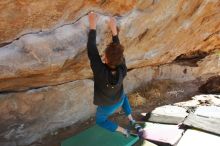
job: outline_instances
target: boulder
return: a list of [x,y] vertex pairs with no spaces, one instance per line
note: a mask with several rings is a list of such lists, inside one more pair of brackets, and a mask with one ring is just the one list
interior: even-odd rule
[[[59,128],[68,126],[78,121],[88,118],[94,114],[95,110],[93,103],[93,88],[92,73],[87,55],[86,47],[88,31],[89,31],[87,13],[90,11],[96,11],[98,16],[97,29],[97,45],[101,55],[106,46],[111,40],[111,33],[107,24],[108,16],[114,16],[117,20],[119,31],[119,37],[121,42],[125,48],[125,53],[126,63],[128,67],[128,74],[124,82],[125,92],[130,93],[134,91],[142,85],[156,80],[155,91],[152,87],[149,94],[153,100],[156,96],[157,101],[166,101],[167,97],[175,99],[174,101],[193,95],[198,92],[198,87],[215,87],[212,93],[219,90],[217,82],[212,85],[212,80],[207,81],[211,76],[220,76],[220,57],[219,53],[220,39],[219,11],[220,5],[220,1],[214,0],[179,0],[181,1],[171,0],[167,1],[163,0],[113,0],[109,1],[103,0],[79,0],[75,1],[63,0],[58,0],[54,1],[44,0],[31,1],[25,0],[6,0],[0,2],[0,112],[1,116],[0,121],[0,139],[4,139],[4,143],[23,145],[29,144],[34,141],[40,138],[46,134]],[[150,104],[147,100],[140,100]],[[161,96],[163,92],[165,96]]]
[[95,111],[95,107],[93,104],[93,81],[89,80],[80,80],[78,81],[71,82],[61,85],[55,86],[29,90],[26,92],[13,93],[1,94],[0,97],[0,126],[0,133],[1,139],[3,138],[9,141],[15,141],[19,145],[24,145],[29,144],[45,135],[46,134],[52,132],[57,129],[71,125],[81,120],[85,120],[94,115]]
[[[175,60],[193,57],[201,60],[201,57],[196,57],[219,49],[219,31],[220,31],[218,18],[220,17],[219,8],[219,1],[204,1],[200,0],[192,1],[191,0],[181,1],[172,0],[168,1],[154,1],[150,0],[130,1],[74,1],[60,0],[52,2],[42,0],[34,1],[18,0],[20,1],[5,1],[0,2],[0,20],[0,36],[1,40],[0,55],[0,91],[14,91],[23,90],[51,85],[55,85],[75,80],[90,78],[92,76],[87,56],[85,49],[87,40],[88,26],[87,13],[92,10],[98,12],[99,16],[97,31],[97,43],[101,54],[106,45],[110,42],[111,34],[106,22],[109,15],[116,15],[120,32],[119,37],[122,43],[125,47],[125,55],[127,63],[129,69],[138,68],[148,66],[156,66],[170,63]],[[197,53],[198,51],[205,53]]]

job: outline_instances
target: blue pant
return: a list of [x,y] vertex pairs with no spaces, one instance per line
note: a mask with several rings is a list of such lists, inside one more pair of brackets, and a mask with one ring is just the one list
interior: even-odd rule
[[122,106],[124,113],[125,111],[126,116],[127,116],[131,114],[131,109],[128,99],[127,95],[123,94],[120,99],[120,101],[113,105],[107,106],[98,106],[96,112],[96,124],[100,126],[101,127],[102,127],[113,132],[117,130],[118,124],[115,123],[109,120],[108,121],[108,117],[114,113],[118,108]]

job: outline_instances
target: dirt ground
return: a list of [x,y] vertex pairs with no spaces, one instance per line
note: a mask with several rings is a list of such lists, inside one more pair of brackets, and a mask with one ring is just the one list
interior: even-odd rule
[[[165,105],[188,100],[192,97],[195,92],[184,92],[187,91],[194,90],[193,86],[197,86],[197,85],[193,83],[192,85],[188,84],[184,86],[180,84],[175,84],[177,83],[169,81],[165,80],[167,81],[157,81],[150,83],[152,84],[143,85],[138,88],[132,93],[128,95],[130,103],[131,103],[133,112],[132,114],[137,121],[141,121],[144,119],[143,118],[140,113],[146,113],[151,111],[155,108],[159,106]],[[95,124],[95,117],[91,117],[91,118],[85,121],[79,121],[79,122],[68,127],[63,128],[51,133],[47,135],[43,138],[35,142],[28,146],[60,146],[61,141],[73,136],[90,127]],[[117,123],[121,126],[123,127],[127,127],[128,123],[128,121],[125,117],[124,112],[123,114],[122,110],[118,110],[115,114],[110,117],[110,119]],[[138,146],[138,144],[135,144],[135,146]]]
[[[68,127],[66,127],[54,132],[47,135],[42,139],[28,146],[60,146],[61,141],[73,136],[90,127],[95,124],[95,117],[93,117],[85,121],[81,121]],[[142,112],[149,112],[151,111],[153,107],[141,106],[140,107],[132,108],[133,110],[133,114],[134,118],[138,121],[142,121],[143,119],[143,117],[141,115]],[[128,123],[128,121],[125,117],[124,113],[120,111],[120,112],[115,113],[114,115],[110,117],[111,120],[117,122],[120,126],[125,127],[127,127]],[[171,103],[176,102],[174,101],[170,101]],[[139,144],[134,145],[137,146],[139,146]],[[156,104],[155,107],[157,107]]]
[[[95,118],[93,117],[85,121],[81,121],[68,127],[63,128],[55,132],[51,133],[47,135],[42,139],[30,145],[31,146],[60,146],[61,141],[62,141],[77,134],[86,129],[90,127],[95,124]],[[109,118],[112,120],[116,122],[120,125],[125,127],[126,126],[128,125],[128,121],[126,120],[125,122],[125,117],[123,113],[118,112]],[[134,109],[133,113],[134,112],[135,113],[140,110]],[[140,115],[139,118],[137,119],[140,119]],[[137,117],[136,115],[135,117]]]

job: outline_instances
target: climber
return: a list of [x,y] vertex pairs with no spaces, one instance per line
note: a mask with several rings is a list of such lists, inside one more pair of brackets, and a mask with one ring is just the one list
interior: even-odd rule
[[123,80],[127,73],[127,68],[125,63],[124,54],[123,56],[124,47],[120,43],[118,36],[117,28],[116,23],[116,19],[113,17],[110,18],[108,22],[112,33],[112,41],[106,48],[104,52],[104,59],[103,63],[102,60],[97,49],[96,42],[96,23],[97,15],[93,12],[88,13],[89,23],[90,28],[88,36],[88,41],[87,46],[88,56],[90,60],[90,65],[93,72],[94,78],[94,104],[97,105],[96,116],[96,121],[97,125],[113,132],[117,131],[123,133],[127,138],[129,135],[129,130],[121,127],[117,124],[109,120],[108,121],[108,117],[114,113],[121,106],[131,124],[134,125],[135,121],[131,114],[131,109],[128,98],[123,89]]

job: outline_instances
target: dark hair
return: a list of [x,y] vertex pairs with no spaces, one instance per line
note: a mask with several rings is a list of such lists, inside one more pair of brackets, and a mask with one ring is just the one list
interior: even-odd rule
[[115,43],[110,43],[105,50],[105,54],[108,60],[108,65],[111,67],[115,67],[119,65],[123,62],[124,54],[123,56],[124,48],[121,44]]

